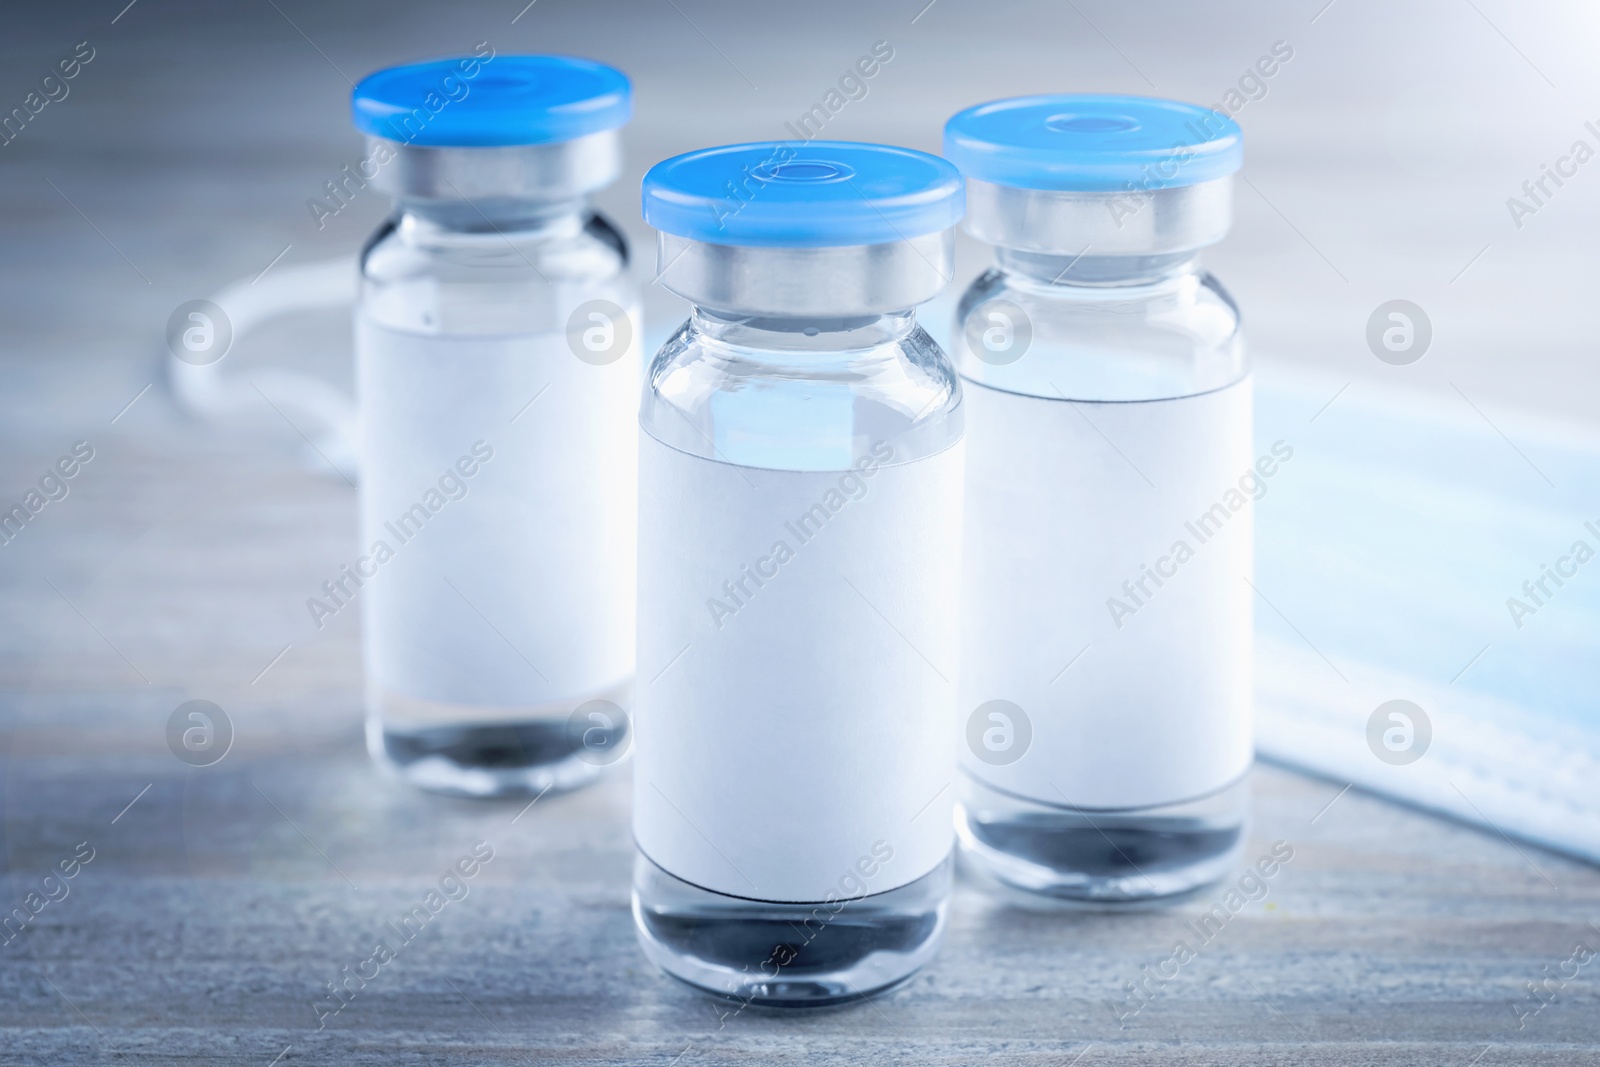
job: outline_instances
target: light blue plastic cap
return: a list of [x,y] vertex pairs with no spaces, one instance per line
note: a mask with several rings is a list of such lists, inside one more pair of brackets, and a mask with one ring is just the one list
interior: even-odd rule
[[1062,94],[1012,98],[987,103],[959,112],[946,123],[943,153],[969,178],[1017,188],[1090,192],[1161,189],[1193,185],[1230,175],[1242,167],[1242,130],[1232,119],[1215,110],[1177,101],[1130,96],[1089,94]]
[[355,126],[368,135],[426,147],[487,147],[557,143],[624,125],[632,115],[631,85],[625,75],[612,67],[582,58],[544,55],[494,55],[486,59],[474,56],[387,68],[366,76],[353,90],[352,111]]
[[789,141],[731,145],[692,152],[657,163],[646,175],[641,188],[645,222],[658,230],[700,242],[736,246],[777,247],[837,247],[901,241],[949,229],[962,219],[965,203],[964,183],[954,165],[933,155],[900,147],[837,141]]

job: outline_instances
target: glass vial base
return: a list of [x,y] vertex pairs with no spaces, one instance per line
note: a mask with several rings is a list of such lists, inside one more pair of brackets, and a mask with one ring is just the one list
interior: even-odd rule
[[1242,851],[1249,810],[1248,775],[1210,795],[1181,803],[1136,809],[1090,810],[1045,804],[999,792],[963,773],[955,823],[965,859],[979,871],[1008,886],[1047,897],[1098,903],[1149,901],[1184,894],[1219,880],[1231,870]]
[[[526,718],[517,717],[511,709],[446,704],[404,697],[376,688],[369,692],[366,728],[367,747],[374,760],[417,788],[449,795],[483,798],[568,792],[597,781],[604,768],[624,755],[629,741],[627,717],[618,704],[604,698],[526,708]],[[606,696],[625,697],[625,687]]]
[[633,908],[637,934],[644,954],[667,974],[696,989],[737,1004],[770,1007],[820,1007],[844,1003],[891,989],[908,979],[936,954],[944,929],[954,856],[917,881],[890,891],[827,903],[763,902],[724,895],[687,883],[662,870],[642,854],[635,854]]

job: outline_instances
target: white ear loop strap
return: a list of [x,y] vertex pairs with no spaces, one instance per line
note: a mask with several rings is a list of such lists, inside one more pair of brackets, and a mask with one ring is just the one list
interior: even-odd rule
[[[224,373],[226,357],[198,366],[169,353],[166,363],[170,387],[179,404],[198,418],[216,423],[234,421],[241,412],[261,409],[264,395],[308,437],[319,456],[308,453],[307,463],[327,473],[327,460],[347,477],[355,476],[357,464],[357,406],[353,397],[321,378],[294,370],[266,368],[253,371],[247,379]],[[281,315],[353,305],[359,287],[355,257],[343,256],[330,260],[276,268],[268,277],[236,280],[209,298],[224,311],[233,329],[230,349],[262,324]]]

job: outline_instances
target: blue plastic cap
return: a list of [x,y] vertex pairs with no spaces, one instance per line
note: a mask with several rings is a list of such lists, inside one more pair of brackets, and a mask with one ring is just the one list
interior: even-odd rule
[[964,182],[954,165],[933,155],[900,147],[837,141],[779,141],[724,146],[679,155],[652,166],[642,183],[643,216],[655,229],[701,242],[738,246],[783,247],[832,247],[895,242],[948,229],[960,222],[965,210]]
[[413,145],[432,147],[488,147],[555,143],[622,126],[632,115],[631,85],[625,75],[611,67],[581,58],[540,55],[491,55],[485,57],[472,56],[387,68],[366,76],[353,90],[352,111],[355,126],[366,134]]
[[1192,185],[1231,175],[1243,165],[1242,132],[1236,122],[1219,111],[1177,101],[1130,96],[1087,94],[1060,94],[1006,99],[979,105],[955,114],[945,126],[944,153],[967,177],[1000,185],[1040,190],[1113,191],[1160,189]]

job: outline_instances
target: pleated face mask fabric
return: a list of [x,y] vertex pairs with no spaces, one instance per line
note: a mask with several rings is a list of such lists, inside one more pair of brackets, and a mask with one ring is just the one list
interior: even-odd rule
[[1600,429],[1505,410],[1454,388],[1403,391],[1363,380],[1353,384],[1267,367],[1260,375],[1257,396],[1257,448],[1281,439],[1294,448],[1294,458],[1257,503],[1256,613],[1258,750],[1261,754],[1566,852],[1600,860],[1600,599]]

